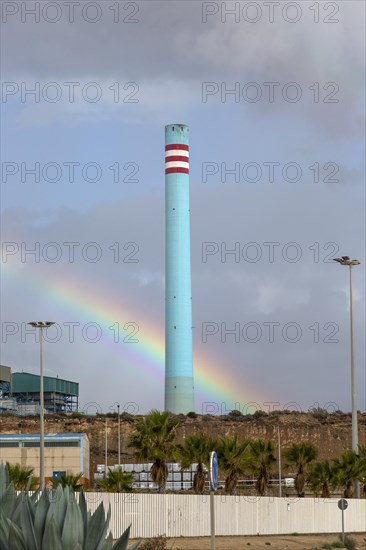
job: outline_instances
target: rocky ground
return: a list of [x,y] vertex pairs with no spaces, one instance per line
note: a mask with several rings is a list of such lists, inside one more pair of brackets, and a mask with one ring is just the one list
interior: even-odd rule
[[[216,550],[238,550],[251,549],[255,550],[260,549],[285,550],[322,550],[327,542],[330,546],[332,543],[339,542],[339,534],[330,534],[325,535],[272,536],[244,537],[216,537]],[[170,539],[167,546],[168,550],[210,550],[210,538],[204,537],[202,538]],[[350,535],[356,542],[355,550],[366,550],[366,533]]]

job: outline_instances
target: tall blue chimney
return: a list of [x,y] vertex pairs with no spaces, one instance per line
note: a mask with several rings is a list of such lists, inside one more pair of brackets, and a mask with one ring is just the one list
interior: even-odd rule
[[172,124],[165,127],[165,160],[166,234],[166,307],[165,330],[165,410],[178,414],[194,411],[194,394],[192,348],[192,308],[191,285],[190,242],[189,170],[189,128],[182,124]]

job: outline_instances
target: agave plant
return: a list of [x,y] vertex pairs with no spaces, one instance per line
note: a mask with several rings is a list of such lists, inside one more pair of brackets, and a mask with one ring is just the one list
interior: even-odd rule
[[[103,503],[101,503],[93,514],[88,511],[83,490],[81,490],[78,503],[76,500],[74,490],[68,486],[63,488],[59,485],[55,491],[36,492],[31,497],[26,493],[22,492],[17,495],[13,483],[7,484],[8,474],[5,467],[0,464],[0,550],[127,550],[130,526],[113,545],[112,533],[107,534],[110,517],[110,509],[106,518]],[[140,543],[136,543],[128,550],[136,550]]]

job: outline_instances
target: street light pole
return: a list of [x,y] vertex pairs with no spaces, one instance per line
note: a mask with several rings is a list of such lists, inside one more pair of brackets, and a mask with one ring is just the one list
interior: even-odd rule
[[121,461],[120,460],[121,441],[120,434],[120,405],[118,402],[117,406],[118,412],[118,468],[120,468]]
[[[352,450],[356,453],[358,453],[358,424],[357,413],[356,390],[355,362],[354,353],[354,329],[353,306],[352,272],[352,267],[360,264],[360,261],[356,259],[352,260],[347,256],[343,256],[340,258],[335,258],[334,261],[337,261],[341,265],[345,265],[349,267],[350,295],[350,336],[351,358],[351,383],[352,405]],[[360,499],[360,486],[357,480],[355,483],[355,497]]]
[[108,459],[108,442],[107,423],[107,419],[106,417],[105,426],[105,473],[104,477],[106,478],[107,477]]
[[279,496],[281,499],[282,495],[282,481],[281,462],[281,447],[280,428],[278,424],[277,428],[278,444],[278,457],[279,477]]
[[351,380],[352,402],[352,450],[358,454],[358,436],[357,415],[356,392],[355,362],[354,359],[354,329],[353,306],[352,276],[352,266],[350,263],[349,267],[350,283],[350,327],[351,349]]
[[44,390],[43,367],[43,330],[53,325],[55,322],[30,322],[28,324],[35,328],[39,328],[40,340],[40,489],[42,492],[45,488],[44,459]]

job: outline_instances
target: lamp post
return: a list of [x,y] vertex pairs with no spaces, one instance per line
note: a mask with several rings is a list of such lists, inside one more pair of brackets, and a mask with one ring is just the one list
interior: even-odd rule
[[118,402],[117,406],[118,414],[118,468],[120,468],[120,463],[121,465],[120,458],[121,443],[120,432],[120,405]]
[[29,322],[28,324],[35,328],[38,328],[40,331],[40,489],[42,492],[45,488],[44,461],[44,394],[43,371],[43,330],[51,326],[56,323],[47,321],[48,322]]
[[107,421],[108,419],[106,417],[105,426],[105,471],[104,478],[108,477],[107,476],[108,460],[108,436],[107,425]]
[[282,481],[281,462],[281,445],[280,428],[278,424],[277,428],[278,444],[278,457],[279,477],[279,496],[281,499],[282,495]]
[[[351,381],[352,403],[352,450],[356,453],[358,453],[358,426],[357,415],[356,392],[355,362],[354,359],[354,331],[353,308],[352,279],[352,267],[360,264],[360,261],[356,259],[351,260],[348,256],[343,256],[340,258],[335,258],[334,261],[338,262],[340,265],[349,266],[350,296],[350,333],[351,355]],[[360,489],[359,484],[356,480],[355,485],[355,494],[356,498],[360,498]]]

